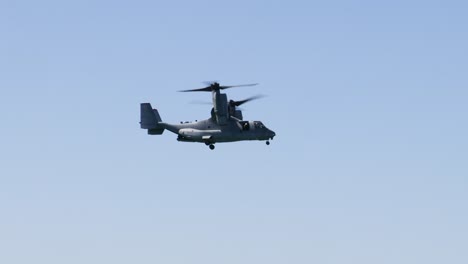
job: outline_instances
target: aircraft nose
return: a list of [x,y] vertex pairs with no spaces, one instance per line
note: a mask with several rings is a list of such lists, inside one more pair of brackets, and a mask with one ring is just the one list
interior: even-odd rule
[[272,138],[277,135],[276,134],[275,132],[270,130],[270,137]]

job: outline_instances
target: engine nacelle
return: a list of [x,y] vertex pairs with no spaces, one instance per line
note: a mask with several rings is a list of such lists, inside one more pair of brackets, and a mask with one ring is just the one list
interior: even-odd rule
[[235,110],[233,114],[234,117],[240,120],[244,120],[243,119],[242,111],[240,110]]
[[227,95],[222,93],[214,93],[213,95],[214,111],[215,117],[216,115],[216,120],[218,124],[223,125],[227,123],[228,115],[228,108]]

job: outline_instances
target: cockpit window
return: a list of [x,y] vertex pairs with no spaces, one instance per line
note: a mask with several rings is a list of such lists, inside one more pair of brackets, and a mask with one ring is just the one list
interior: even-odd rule
[[255,121],[254,124],[256,128],[264,128],[264,124],[263,126],[262,122],[258,121]]
[[240,122],[240,123],[242,127],[242,130],[246,131],[250,129],[250,126],[248,121],[244,121]]

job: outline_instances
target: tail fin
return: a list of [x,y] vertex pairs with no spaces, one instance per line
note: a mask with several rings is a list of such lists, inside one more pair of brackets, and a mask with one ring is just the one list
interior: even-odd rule
[[163,133],[164,129],[165,128],[161,126],[158,124],[162,121],[159,114],[157,109],[153,109],[150,103],[141,103],[140,106],[140,127],[143,129],[148,129],[148,134],[155,135],[159,135]]

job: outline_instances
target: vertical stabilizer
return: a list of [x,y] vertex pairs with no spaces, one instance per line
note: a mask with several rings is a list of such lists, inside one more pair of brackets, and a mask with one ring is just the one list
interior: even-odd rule
[[143,129],[148,129],[148,134],[155,135],[159,135],[163,133],[164,129],[163,127],[158,124],[162,122],[161,118],[157,109],[153,109],[150,103],[141,103],[140,106],[140,127]]

